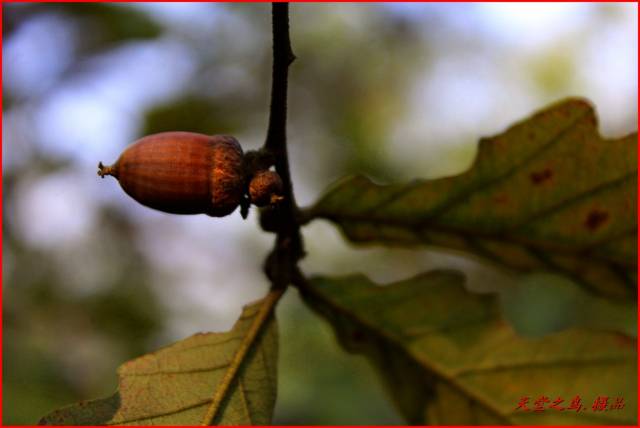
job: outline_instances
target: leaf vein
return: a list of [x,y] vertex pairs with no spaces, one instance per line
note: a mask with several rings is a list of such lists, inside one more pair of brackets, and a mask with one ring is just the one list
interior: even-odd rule
[[546,209],[539,212],[524,220],[519,224],[511,228],[510,232],[516,231],[524,228],[535,222],[562,211],[570,207],[574,204],[580,202],[589,197],[595,194],[612,188],[631,179],[636,180],[637,170],[633,170],[633,171],[615,179],[602,183],[583,192],[572,196]]
[[159,370],[151,372],[139,372],[129,373],[123,374],[123,377],[140,377],[161,375],[184,374],[198,373],[205,372],[214,371],[220,369],[225,368],[229,366],[229,362],[225,362],[225,363],[217,365],[207,367],[188,369],[166,370]]
[[485,374],[503,371],[512,371],[525,370],[534,368],[584,366],[598,365],[617,364],[621,364],[635,361],[635,357],[613,357],[609,358],[603,358],[591,360],[554,360],[534,362],[524,362],[513,364],[498,365],[489,367],[477,367],[460,370],[453,375],[457,377],[464,377],[481,374]]
[[[505,172],[497,176],[487,180],[477,185],[464,190],[440,206],[435,208],[430,215],[430,221],[440,217],[455,206],[464,201],[470,196],[477,192],[494,186],[509,178],[521,170],[521,168],[529,164],[545,153],[561,140],[566,134],[572,130],[574,126],[587,115],[590,111],[585,111],[569,123],[546,143],[542,145],[531,154],[519,162],[515,164]],[[476,158],[476,162],[470,167],[469,171],[476,167],[478,158]]]

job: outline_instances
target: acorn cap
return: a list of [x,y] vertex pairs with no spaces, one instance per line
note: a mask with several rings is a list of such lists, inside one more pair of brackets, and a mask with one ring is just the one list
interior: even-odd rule
[[211,136],[213,140],[212,168],[211,177],[211,193],[212,203],[211,207],[207,213],[208,215],[218,217],[225,216],[233,212],[240,203],[243,195],[244,183],[244,174],[243,151],[238,141],[234,138],[230,136],[218,135]]

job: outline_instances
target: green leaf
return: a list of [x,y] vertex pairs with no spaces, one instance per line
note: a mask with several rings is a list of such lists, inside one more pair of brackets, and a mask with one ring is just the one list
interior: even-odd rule
[[595,293],[612,298],[627,299],[637,297],[637,173],[637,133],[618,139],[607,140],[598,135],[596,116],[591,106],[582,100],[570,99],[538,113],[495,137],[482,139],[476,161],[468,171],[456,176],[433,180],[417,180],[412,183],[380,186],[361,176],[346,179],[336,184],[309,212],[310,218],[326,218],[337,224],[351,241],[362,243],[377,243],[387,245],[433,245],[469,252],[520,272],[549,270],[561,273]]
[[[402,414],[410,424],[467,425],[522,424],[535,425],[558,424],[637,424],[637,370],[636,341],[619,334],[572,329],[542,338],[520,338],[501,317],[497,296],[470,294],[462,287],[463,277],[452,271],[434,271],[382,288],[360,274],[339,279],[315,278],[300,288],[305,301],[332,324],[342,345],[349,351],[366,355],[379,371],[390,394]],[[535,400],[546,395],[552,402],[559,397],[565,400],[560,406],[566,407],[579,395],[586,410],[580,411],[546,409],[542,412],[515,410],[522,397],[529,397],[528,407],[533,410]],[[596,398],[606,396],[612,405],[617,397],[624,398],[625,407],[618,410],[594,411],[591,406]]]
[[[230,332],[197,334],[158,351],[127,362],[118,368],[119,390],[109,398],[79,403],[57,410],[42,418],[40,424],[61,425],[200,425],[227,370],[261,310],[263,300],[244,308],[242,314]],[[275,403],[277,383],[277,329],[274,317],[270,315],[249,350],[223,401],[214,423],[218,425],[265,425],[270,423]]]
[[501,291],[500,298],[504,316],[514,328],[519,335],[537,337],[572,327],[583,327],[620,333],[637,338],[637,302],[617,301],[595,296],[565,277],[544,272],[520,275],[512,286]]

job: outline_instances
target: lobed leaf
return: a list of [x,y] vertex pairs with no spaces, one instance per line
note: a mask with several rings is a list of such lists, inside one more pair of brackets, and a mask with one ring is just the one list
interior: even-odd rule
[[[314,278],[301,288],[305,301],[332,324],[341,343],[348,351],[364,354],[379,371],[386,387],[401,413],[410,424],[455,425],[489,425],[522,424],[533,425],[566,424],[578,425],[617,424],[635,425],[637,417],[637,360],[635,340],[619,334],[573,329],[536,339],[520,337],[502,320],[496,295],[473,295],[464,290],[462,275],[449,271],[434,271],[384,287],[378,286],[360,274],[337,279],[321,277]],[[624,400],[624,408],[599,411],[591,409],[597,397],[607,397],[611,406],[617,397]],[[576,396],[580,396],[584,409],[579,411],[565,409]],[[544,395],[550,400],[541,412],[534,411],[534,402]],[[564,410],[554,410],[547,407],[560,396]],[[522,397],[529,397],[528,411],[516,409]]]
[[[230,332],[197,334],[158,351],[127,362],[118,368],[119,382],[118,392],[108,398],[78,403],[55,411],[42,418],[39,424],[52,425],[201,425],[214,393],[258,313],[263,300],[244,308],[241,316]],[[245,358],[214,421],[215,425],[268,425],[271,421],[276,396],[277,382],[277,329],[274,317],[270,316]]]
[[596,116],[591,106],[580,99],[571,99],[552,106],[517,124],[498,136],[482,139],[476,161],[469,170],[456,176],[433,180],[418,180],[405,184],[380,186],[361,176],[348,178],[336,184],[309,212],[311,218],[325,218],[337,224],[352,242],[391,245],[434,245],[472,253],[520,272],[549,270],[561,273],[597,294],[616,299],[636,299],[637,292],[637,133],[618,139],[605,140],[598,134]]

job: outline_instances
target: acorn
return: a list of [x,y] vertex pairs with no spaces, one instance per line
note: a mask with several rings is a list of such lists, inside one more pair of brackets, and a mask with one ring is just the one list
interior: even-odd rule
[[251,180],[249,184],[249,194],[251,202],[257,206],[262,207],[271,204],[276,204],[285,198],[282,197],[283,191],[283,184],[278,172],[268,170],[264,170],[256,173]]
[[[247,184],[242,148],[236,139],[230,136],[218,135],[211,136],[188,132],[166,132],[143,137],[124,150],[114,165],[108,167],[99,162],[98,176],[110,175],[116,178],[125,192],[141,204],[164,212],[178,214],[205,214],[216,217],[226,216],[234,211],[239,204],[244,204]],[[262,201],[266,198],[277,202],[277,196],[256,194],[256,199]],[[271,187],[264,189],[270,191]]]

